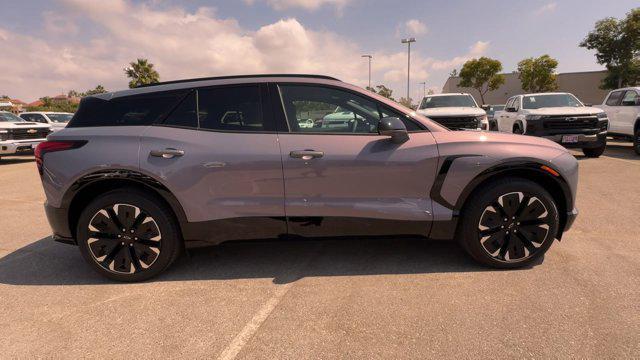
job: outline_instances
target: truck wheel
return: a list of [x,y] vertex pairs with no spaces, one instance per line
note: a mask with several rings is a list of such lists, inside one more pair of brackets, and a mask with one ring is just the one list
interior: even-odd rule
[[490,184],[472,197],[463,210],[461,217],[462,221],[458,234],[458,239],[469,254],[480,263],[497,268],[514,268],[527,265],[539,258],[548,250],[557,234],[559,227],[559,217],[556,205],[552,197],[543,187],[529,180],[518,178],[506,178]]
[[604,142],[600,147],[594,148],[583,148],[582,150],[585,156],[591,158],[597,158],[601,156],[604,152],[606,148],[606,142]]
[[523,134],[524,132],[520,124],[514,124],[513,129],[513,133],[516,134]]
[[77,241],[82,255],[95,271],[113,280],[129,282],[146,280],[164,271],[177,257],[181,248],[181,240],[174,217],[170,209],[156,198],[146,193],[133,189],[118,189],[99,196],[82,211],[77,226]]
[[640,155],[640,127],[638,127],[635,131],[633,140],[633,144],[635,152],[639,155]]

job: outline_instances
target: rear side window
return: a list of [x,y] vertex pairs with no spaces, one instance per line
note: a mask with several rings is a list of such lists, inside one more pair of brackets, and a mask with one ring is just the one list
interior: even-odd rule
[[622,97],[623,91],[613,91],[609,96],[606,102],[606,105],[611,106],[615,106],[619,105],[621,97]]
[[168,117],[163,124],[165,125],[181,127],[192,128],[198,128],[198,121],[196,112],[197,106],[197,91],[193,91],[187,95],[187,96],[176,108]]
[[95,97],[88,97],[83,99],[80,104],[78,110],[67,127],[123,126],[141,126],[150,125],[163,119],[178,103],[185,96],[186,92],[182,91],[179,92],[162,92],[140,95],[121,97],[110,100],[105,100]]
[[263,118],[262,113],[260,93],[258,86],[233,86],[198,90],[198,113],[199,127],[202,129],[251,132],[258,131],[267,131]]

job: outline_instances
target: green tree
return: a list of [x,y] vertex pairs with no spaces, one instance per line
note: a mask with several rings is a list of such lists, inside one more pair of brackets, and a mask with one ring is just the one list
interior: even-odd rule
[[600,88],[605,89],[621,88],[625,86],[636,85],[640,80],[640,8],[635,8],[628,13],[625,19],[620,20],[610,17],[597,21],[594,28],[579,45],[590,50],[596,50],[595,55],[598,63],[607,67],[608,74],[602,82]]
[[399,101],[398,102],[408,108],[413,109],[414,109],[414,106],[412,102],[412,99],[410,98],[401,97]]
[[87,90],[84,94],[83,92],[82,96],[88,96],[97,94],[106,93],[107,92],[103,86],[101,85],[97,85],[94,89],[90,90]]
[[455,77],[459,76],[458,71],[457,69],[453,69],[449,74],[449,77]]
[[142,85],[146,85],[155,83],[159,82],[159,76],[158,72],[154,69],[154,65],[146,59],[139,58],[135,62],[131,62],[129,66],[124,69],[126,76],[131,79],[129,83],[129,88],[134,88]]
[[395,101],[395,100],[392,96],[393,92],[394,91],[383,85],[378,85],[375,87],[377,90],[378,91],[374,90],[373,91],[382,96],[392,100]]
[[81,97],[83,96],[82,93],[80,93],[75,90],[70,90],[67,95],[69,97]]
[[533,93],[557,90],[557,75],[554,73],[558,65],[558,61],[545,54],[537,58],[528,58],[523,60],[518,63],[518,70],[523,90]]
[[465,63],[459,73],[461,80],[458,86],[467,87],[477,90],[481,98],[482,104],[485,104],[484,95],[489,91],[496,89],[506,81],[504,75],[499,74],[502,70],[502,65],[500,61],[486,57],[482,57],[478,59],[471,59]]

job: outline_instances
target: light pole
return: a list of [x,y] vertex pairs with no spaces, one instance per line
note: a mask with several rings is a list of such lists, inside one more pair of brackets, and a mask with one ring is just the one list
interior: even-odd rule
[[427,82],[426,81],[424,82],[420,82],[419,84],[423,85],[423,98],[426,97],[426,86]]
[[371,89],[371,67],[372,55],[362,55],[363,58],[368,58],[368,88]]
[[416,38],[406,38],[401,40],[401,43],[406,43],[408,46],[408,58],[407,79],[407,101],[409,101],[410,97],[410,65],[411,43],[416,42]]

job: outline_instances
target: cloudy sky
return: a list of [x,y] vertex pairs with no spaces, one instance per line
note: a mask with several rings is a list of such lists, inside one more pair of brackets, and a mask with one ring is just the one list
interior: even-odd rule
[[110,90],[125,88],[127,84],[122,68],[137,57],[147,58],[156,65],[162,80],[219,75],[284,72],[328,74],[361,86],[367,84],[367,63],[362,54],[373,54],[373,83],[389,85],[397,98],[406,94],[406,46],[400,43],[401,37],[414,36],[419,40],[412,48],[412,98],[420,97],[423,91],[419,82],[426,81],[436,92],[441,89],[450,71],[471,58],[485,55],[501,60],[507,73],[513,70],[522,58],[548,53],[559,60],[559,72],[599,70],[592,53],[576,46],[598,19],[609,16],[621,17],[637,4],[637,0],[596,1],[562,0],[463,1],[459,0],[216,0],[0,0],[2,15],[0,26],[0,94],[31,101],[43,96],[58,94],[72,89],[83,91],[101,84]]

